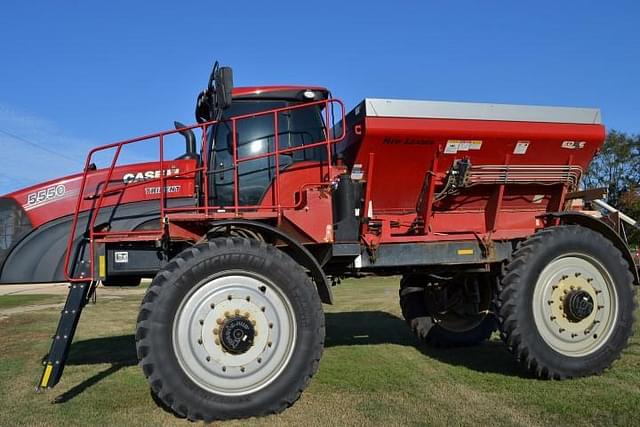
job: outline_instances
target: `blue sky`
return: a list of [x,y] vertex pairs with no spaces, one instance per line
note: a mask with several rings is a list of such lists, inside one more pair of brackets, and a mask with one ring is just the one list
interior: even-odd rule
[[600,107],[607,127],[640,134],[640,1],[398,1],[394,2],[304,1],[262,2],[75,1],[6,1],[0,14],[0,146],[3,156],[0,178],[0,193],[77,171],[89,147],[171,127],[173,119],[192,123],[195,95],[205,84],[213,60],[233,66],[236,86],[289,83],[327,86],[351,108],[363,97],[379,97]]

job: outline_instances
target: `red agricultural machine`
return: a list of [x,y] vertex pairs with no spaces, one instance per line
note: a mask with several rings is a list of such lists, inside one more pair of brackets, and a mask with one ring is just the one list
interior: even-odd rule
[[[559,379],[598,374],[618,358],[632,331],[637,271],[620,225],[620,215],[601,216],[599,208],[588,209],[601,195],[579,189],[580,178],[606,136],[598,110],[590,109],[375,99],[364,99],[346,116],[342,103],[321,87],[280,86],[233,88],[230,68],[216,66],[196,105],[196,124],[95,148],[89,153],[83,172],[15,192],[0,198],[3,233],[0,249],[1,283],[70,282],[70,290],[38,387],[53,388],[60,379],[80,313],[98,285],[138,285],[142,277],[154,278],[141,304],[136,331],[137,355],[154,394],[176,413],[191,419],[222,419],[262,415],[283,410],[297,399],[317,370],[322,353],[325,331],[322,303],[332,304],[332,286],[341,278],[368,275],[401,275],[399,292],[402,314],[418,338],[439,346],[472,345],[486,340],[498,328],[506,345],[526,370],[539,377]],[[125,151],[144,142],[152,148],[156,161],[122,165]],[[176,157],[169,154],[176,141],[187,149]],[[108,159],[103,167],[96,164],[96,158]]]

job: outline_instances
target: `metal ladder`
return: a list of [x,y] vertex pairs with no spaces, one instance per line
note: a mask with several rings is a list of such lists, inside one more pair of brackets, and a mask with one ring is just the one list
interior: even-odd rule
[[62,375],[70,348],[81,313],[84,307],[94,294],[98,282],[76,282],[69,285],[69,292],[59,320],[56,332],[53,337],[51,346],[48,354],[43,362],[43,371],[35,391],[52,388],[58,383]]

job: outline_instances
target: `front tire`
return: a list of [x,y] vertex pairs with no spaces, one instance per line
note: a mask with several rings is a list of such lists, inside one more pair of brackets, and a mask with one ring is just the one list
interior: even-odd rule
[[157,274],[145,295],[138,319],[136,341],[139,359],[153,391],[159,399],[177,414],[192,420],[211,421],[217,419],[243,418],[280,412],[295,402],[317,370],[323,347],[325,331],[322,307],[316,290],[304,270],[283,252],[262,242],[241,238],[220,238],[186,249]]
[[598,374],[607,368],[619,357],[631,334],[635,307],[632,274],[620,251],[607,239],[598,233],[586,228],[572,225],[544,229],[520,244],[506,268],[502,281],[498,300],[501,335],[510,350],[524,367],[538,377],[560,379]]

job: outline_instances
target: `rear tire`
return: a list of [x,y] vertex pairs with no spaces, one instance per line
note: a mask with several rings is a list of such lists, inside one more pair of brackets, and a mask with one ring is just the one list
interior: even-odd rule
[[136,335],[137,350],[143,371],[158,399],[178,415],[189,419],[207,421],[258,416],[280,412],[295,402],[316,372],[323,349],[325,330],[322,308],[317,292],[304,270],[287,255],[272,246],[253,240],[241,238],[219,238],[192,247],[179,254],[155,277],[146,294],[139,314]]
[[538,377],[560,379],[598,374],[607,368],[619,357],[631,334],[635,306],[632,274],[620,251],[605,236],[586,228],[572,225],[544,229],[520,244],[505,270],[498,299],[500,325],[502,338],[523,367]]
[[404,318],[414,334],[422,341],[432,346],[445,348],[474,346],[480,344],[490,338],[496,327],[495,317],[491,312],[477,318],[460,319],[455,327],[448,321],[430,316],[427,306],[424,285],[425,280],[422,276],[410,274],[402,277],[400,291],[400,306]]

